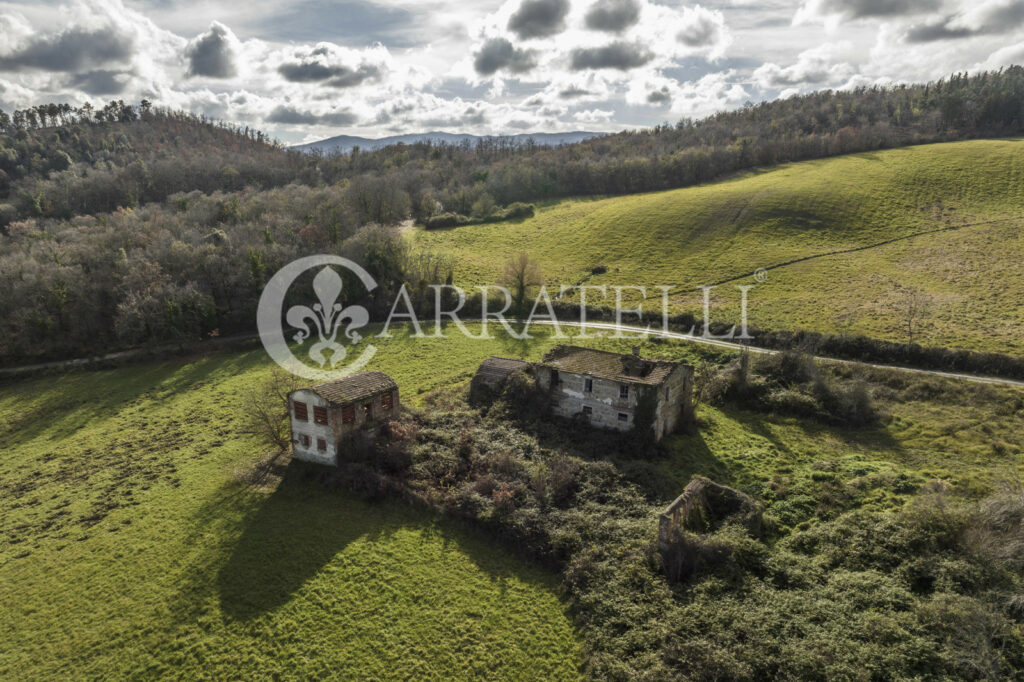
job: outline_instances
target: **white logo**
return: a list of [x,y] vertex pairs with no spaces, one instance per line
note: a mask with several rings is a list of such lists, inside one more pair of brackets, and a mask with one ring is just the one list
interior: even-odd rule
[[[369,323],[369,313],[363,306],[351,305],[344,308],[338,300],[342,293],[343,279],[331,265],[345,268],[358,277],[368,293],[378,286],[372,276],[356,263],[343,257],[330,255],[315,255],[293,261],[276,273],[266,285],[259,301],[257,313],[258,330],[263,346],[274,361],[288,372],[314,381],[327,381],[345,376],[365,367],[376,353],[376,346],[368,345],[355,360],[347,365],[342,364],[349,353],[344,344],[345,338],[355,347],[364,337],[357,331]],[[311,293],[315,294],[316,302],[311,305],[295,305],[284,311],[284,302],[289,289],[301,274],[315,268],[320,268],[313,280]],[[282,313],[293,334],[291,338],[317,367],[306,364],[291,351],[282,323]],[[304,346],[311,338],[316,340],[307,350]]]

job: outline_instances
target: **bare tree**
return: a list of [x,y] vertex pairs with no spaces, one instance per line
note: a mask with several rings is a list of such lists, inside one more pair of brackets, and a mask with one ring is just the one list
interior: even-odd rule
[[908,344],[914,344],[923,322],[931,312],[932,296],[916,288],[894,282],[893,287],[895,298],[895,309],[907,336]]
[[530,289],[543,285],[543,279],[540,267],[526,252],[522,252],[517,256],[506,262],[500,283],[512,292],[514,309],[517,314],[523,314],[526,300]]
[[274,366],[269,377],[244,396],[242,403],[242,432],[255,436],[262,442],[283,452],[287,450],[291,443],[291,435],[289,418],[288,394],[301,386],[297,378],[280,368]]

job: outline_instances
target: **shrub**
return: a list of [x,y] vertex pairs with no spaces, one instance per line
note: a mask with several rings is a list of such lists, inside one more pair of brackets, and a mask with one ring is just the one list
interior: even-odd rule
[[446,212],[429,218],[424,222],[427,229],[440,229],[453,227],[470,223],[470,219],[466,216],[450,212]]

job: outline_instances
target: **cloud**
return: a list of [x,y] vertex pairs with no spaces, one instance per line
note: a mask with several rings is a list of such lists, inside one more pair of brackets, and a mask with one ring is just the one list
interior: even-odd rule
[[638,0],[598,0],[587,12],[584,19],[586,27],[593,30],[619,33],[639,22],[640,6]]
[[991,54],[984,63],[980,67],[986,69],[996,69],[1024,62],[1024,41],[1002,48]]
[[290,52],[278,66],[277,71],[287,82],[300,84],[321,83],[329,87],[342,89],[355,87],[363,84],[382,81],[391,69],[390,55],[385,47],[379,45],[366,50],[355,50],[344,48],[328,43],[319,43],[313,49],[307,48]]
[[592,48],[576,48],[570,54],[570,68],[574,70],[597,69],[614,69],[624,71],[636,68],[648,63],[653,59],[654,55],[641,45],[621,41],[617,41],[604,46]]
[[72,72],[113,63],[128,63],[134,54],[134,41],[131,36],[117,31],[112,27],[93,29],[72,28],[55,34],[35,38],[19,49],[0,57],[0,70],[13,71],[32,69],[54,72]]
[[574,99],[592,94],[591,91],[575,86],[570,86],[560,90],[557,94],[560,99]]
[[798,24],[823,20],[851,20],[871,18],[887,18],[922,14],[938,10],[942,4],[942,0],[806,0],[794,16],[793,24]]
[[803,52],[798,55],[796,62],[786,67],[773,63],[765,63],[754,71],[753,78],[763,89],[775,89],[806,85],[818,86],[838,83],[852,77],[857,71],[850,63],[836,61],[836,54],[841,50],[849,48],[847,44],[832,45],[826,44]]
[[348,126],[358,122],[358,117],[352,112],[347,110],[318,114],[307,111],[301,111],[292,106],[278,105],[264,118],[267,122],[291,125],[317,125]]
[[516,34],[520,39],[543,38],[561,33],[566,27],[565,21],[570,9],[569,0],[523,0],[518,9],[510,17],[507,26],[508,30]]
[[573,114],[573,119],[578,122],[589,123],[603,123],[608,121],[613,117],[614,112],[610,110],[605,110],[595,109],[579,111]]
[[646,102],[650,104],[659,105],[670,104],[672,100],[672,95],[667,86],[663,86],[662,88],[648,92],[646,98]]
[[1024,0],[990,0],[970,5],[968,10],[943,17],[937,20],[911,26],[904,37],[908,43],[921,43],[1005,33],[1018,29],[1024,22]]
[[131,77],[130,73],[108,70],[97,70],[73,75],[67,81],[68,86],[82,91],[92,96],[113,95],[122,94],[126,89]]
[[229,28],[214,20],[207,32],[199,35],[188,44],[184,52],[189,64],[187,72],[188,78],[196,76],[223,79],[232,78],[237,75],[236,57],[238,41]]
[[674,79],[658,74],[653,74],[631,80],[626,96],[626,103],[636,106],[654,107],[664,107],[671,102],[671,112],[676,115],[692,118],[704,117],[716,112],[737,108],[750,99],[750,95],[741,84],[732,82],[737,76],[735,69],[726,71],[710,73],[697,80],[680,83]]
[[382,75],[382,70],[378,65],[368,64],[361,64],[357,67],[337,66],[328,66],[318,62],[309,62],[305,63],[287,63],[278,67],[278,71],[287,81],[297,83],[307,83],[325,81],[332,87],[344,88],[356,86],[368,80],[379,80]]
[[698,48],[716,45],[723,41],[726,33],[724,17],[721,12],[708,10],[698,5],[693,8],[688,8],[684,13],[682,25],[677,34],[677,39],[684,44],[692,48]]
[[511,42],[503,38],[491,38],[475,53],[473,63],[474,68],[477,73],[484,76],[492,75],[498,71],[503,69],[516,74],[528,72],[536,66],[536,52],[532,50],[526,50],[514,47]]

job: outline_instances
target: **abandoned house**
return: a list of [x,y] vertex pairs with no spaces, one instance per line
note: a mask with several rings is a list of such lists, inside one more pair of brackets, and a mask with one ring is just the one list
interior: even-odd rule
[[524,361],[493,356],[483,361],[471,381],[470,390],[471,397],[481,397],[489,393],[493,394],[501,391],[510,377],[519,372],[530,371],[532,364]]
[[486,359],[477,372],[471,385],[472,392],[487,389],[497,392],[511,375],[521,371],[532,371],[539,387],[550,395],[552,413],[566,417],[582,417],[597,427],[627,431],[633,429],[638,418],[649,419],[656,439],[673,432],[691,416],[691,397],[693,385],[693,367],[682,363],[641,358],[637,347],[631,355],[565,345],[560,345],[551,350],[538,364],[494,357]]
[[336,466],[340,455],[355,435],[363,431],[377,428],[389,419],[398,416],[400,408],[398,386],[391,377],[381,372],[363,371],[340,379],[291,392],[289,398],[291,429],[294,457],[300,460]]

